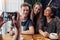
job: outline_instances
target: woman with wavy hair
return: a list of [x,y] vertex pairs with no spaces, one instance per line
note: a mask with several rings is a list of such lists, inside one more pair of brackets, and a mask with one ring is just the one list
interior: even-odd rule
[[34,27],[35,25],[34,30],[35,28],[35,33],[39,33],[37,32],[37,28],[38,20],[42,18],[42,4],[37,2],[38,3],[35,3],[31,12],[31,13],[30,17],[33,22],[34,22]]

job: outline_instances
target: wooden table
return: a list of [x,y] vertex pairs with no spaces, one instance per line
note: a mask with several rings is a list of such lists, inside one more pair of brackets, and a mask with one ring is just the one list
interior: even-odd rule
[[4,35],[2,35],[3,39],[4,40],[12,40],[13,36],[11,36],[8,34]]
[[[11,36],[8,34],[4,35],[2,35],[3,39],[4,40],[12,40],[13,38],[13,36]],[[26,40],[33,40],[32,35],[22,35],[23,39]]]
[[[26,40],[51,40],[47,38],[46,38],[41,35],[37,34],[38,35],[23,35],[23,39]],[[12,40],[13,36],[11,36],[8,34],[6,35],[1,36],[3,37],[3,40]]]
[[35,34],[37,35],[33,35],[33,39],[36,40],[51,40],[48,38],[46,38],[39,34]]
[[31,35],[22,35],[23,39],[26,40],[33,40],[33,36]]

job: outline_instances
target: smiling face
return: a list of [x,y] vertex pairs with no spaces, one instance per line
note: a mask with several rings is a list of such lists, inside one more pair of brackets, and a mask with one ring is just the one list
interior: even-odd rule
[[23,17],[27,17],[29,13],[29,7],[27,6],[23,6],[21,10],[22,11],[22,15]]
[[52,9],[49,7],[47,7],[44,11],[44,16],[49,17],[47,16],[52,16]]
[[35,15],[36,14],[40,12],[40,5],[36,4],[38,5],[35,5],[34,10]]

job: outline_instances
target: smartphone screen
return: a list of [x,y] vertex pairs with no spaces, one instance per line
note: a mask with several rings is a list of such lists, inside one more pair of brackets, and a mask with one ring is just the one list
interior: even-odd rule
[[15,21],[17,17],[17,12],[4,12],[2,13],[3,17],[3,20],[8,20],[6,21],[12,20],[12,16],[15,16]]
[[3,20],[7,20],[8,18],[7,19],[8,16],[6,12],[4,12],[2,13],[3,17]]

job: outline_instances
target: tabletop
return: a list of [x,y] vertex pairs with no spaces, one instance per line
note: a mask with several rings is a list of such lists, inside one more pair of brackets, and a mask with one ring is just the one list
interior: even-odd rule
[[[35,34],[37,35],[23,35],[22,34],[23,40],[51,40],[48,38],[46,38],[39,34]],[[3,40],[1,39],[6,40],[12,40],[13,38],[14,37],[8,34],[4,35],[0,35],[1,36],[3,37],[0,37],[0,40]]]

